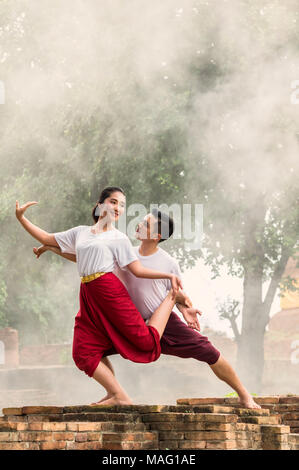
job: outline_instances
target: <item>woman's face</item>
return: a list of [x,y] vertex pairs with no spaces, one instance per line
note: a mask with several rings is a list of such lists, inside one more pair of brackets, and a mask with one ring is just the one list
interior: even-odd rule
[[98,204],[100,212],[100,216],[105,217],[110,221],[116,221],[124,213],[125,207],[126,199],[123,193],[117,191],[112,193],[109,197],[106,198],[102,204]]

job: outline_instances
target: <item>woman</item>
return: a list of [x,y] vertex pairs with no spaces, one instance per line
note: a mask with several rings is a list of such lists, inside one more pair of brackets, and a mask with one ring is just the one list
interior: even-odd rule
[[[29,202],[20,207],[16,200],[16,217],[25,229],[42,244],[59,247],[62,252],[75,253],[81,282],[79,298],[80,308],[75,320],[73,343],[73,358],[78,368],[100,383],[107,390],[107,400],[101,401],[101,405],[122,404],[132,404],[131,400],[116,380],[112,372],[102,360],[104,352],[114,348],[125,358],[137,362],[147,363],[157,360],[161,353],[160,340],[174,305],[177,301],[178,289],[182,287],[180,279],[173,274],[160,272],[143,267],[136,255],[128,237],[113,226],[113,222],[124,212],[125,202],[125,195],[122,189],[117,187],[108,187],[103,190],[92,214],[95,222],[93,226],[81,225],[65,231],[52,234],[43,230],[25,218],[24,213],[29,206],[38,203],[35,201]],[[135,276],[156,279],[166,278],[171,281],[172,289],[152,316],[147,326],[133,303],[126,289],[119,279],[112,273],[116,263],[121,267],[126,266]]]

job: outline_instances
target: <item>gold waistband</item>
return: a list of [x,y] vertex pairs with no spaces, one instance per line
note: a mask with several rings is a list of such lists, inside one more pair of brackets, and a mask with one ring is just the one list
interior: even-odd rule
[[91,281],[107,273],[105,272],[98,272],[96,273],[81,277],[81,281],[82,283],[86,283]]

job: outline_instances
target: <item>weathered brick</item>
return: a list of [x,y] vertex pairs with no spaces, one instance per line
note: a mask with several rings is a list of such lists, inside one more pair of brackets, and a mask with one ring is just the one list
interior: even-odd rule
[[100,432],[89,432],[87,433],[88,437],[88,441],[101,441],[102,439],[102,433]]
[[207,397],[209,398],[185,398],[177,399],[176,402],[179,406],[180,404],[184,405],[189,405],[218,404],[224,404],[224,399],[222,398],[211,398]]
[[267,443],[262,443],[262,449],[265,450],[290,450],[289,447],[289,445],[284,443],[277,443],[265,442]]
[[[138,431],[142,431],[146,430],[146,426],[145,423],[109,423],[109,430],[107,426],[106,426],[105,430],[103,427],[103,431],[108,431],[119,432]],[[102,423],[105,427],[108,423]]]
[[45,415],[39,414],[30,414],[26,416],[27,421],[30,422],[60,422],[65,420],[63,415],[61,414],[43,414]]
[[235,440],[228,440],[226,441],[211,441],[206,443],[206,449],[225,449],[223,450],[227,449],[227,450],[231,449],[235,449],[237,448],[237,444]]
[[40,445],[40,449],[43,450],[62,450],[66,449],[66,441],[51,441],[47,442],[41,442]]
[[86,442],[88,437],[87,433],[85,432],[80,432],[76,434],[75,439],[76,442]]
[[0,450],[26,450],[30,447],[29,446],[28,442],[0,442]]
[[9,416],[5,416],[5,419],[9,421],[10,422],[27,422],[27,416],[21,415],[7,415]]
[[146,422],[173,422],[184,421],[184,414],[182,413],[162,413],[156,414],[152,413],[154,414],[146,414],[142,416],[143,421]]
[[42,431],[43,429],[43,427],[45,423],[39,422],[30,422],[28,423],[28,427],[27,429],[31,431]]
[[[175,424],[175,430],[179,432],[192,431],[206,431],[210,430],[221,431],[233,431],[235,424],[227,423],[211,422],[207,422],[202,421],[198,422],[191,422],[187,423],[185,422],[179,423],[181,422]],[[173,423],[158,423],[154,422],[149,425],[151,430],[164,431],[173,431],[174,427]],[[256,426],[255,424],[251,426]]]
[[[79,422],[78,424],[77,422],[78,430],[79,431],[104,431],[107,427],[108,429],[112,428],[111,423],[94,423],[96,422],[89,423]],[[108,424],[109,426],[106,425]]]
[[258,424],[244,423],[236,423],[235,425],[235,429],[238,431],[245,431],[260,432],[260,427]]
[[165,440],[166,441],[160,441],[159,444],[159,449],[161,450],[170,449],[168,450],[173,450],[178,449],[178,441],[173,440],[169,441]]
[[27,430],[28,428],[28,423],[24,422],[17,422],[13,423],[10,423],[14,425],[16,430],[21,431]]
[[204,441],[190,441],[192,440],[184,441],[184,440],[178,442],[179,446],[179,449],[195,449],[193,450],[200,449],[205,449],[206,447],[206,442]]
[[66,441],[74,440],[74,438],[75,436],[73,432],[62,431],[60,432],[53,432],[52,435],[53,440],[57,441],[61,440]]
[[192,440],[207,440],[205,441],[212,440],[225,440],[234,439],[236,433],[232,432],[210,431],[202,432],[198,431],[200,432],[186,432],[185,435],[185,439]]
[[46,431],[62,431],[66,430],[66,423],[62,422],[47,422],[43,423],[43,430]]
[[274,426],[276,425],[262,425],[261,428],[261,432],[264,434],[286,434],[290,433],[290,427],[285,425],[280,425]]
[[285,421],[286,420],[298,420],[299,422],[299,413],[293,412],[289,412],[291,413],[284,413],[283,417]]
[[236,409],[227,405],[220,406],[222,405],[193,405],[192,408],[193,412],[198,413],[205,413],[226,414],[234,413]]
[[22,441],[48,441],[52,439],[52,434],[51,432],[41,431],[21,431],[17,434],[19,434],[19,440]]
[[286,397],[280,396],[279,399],[279,403],[288,404],[294,404],[299,403],[299,395],[295,395],[297,396]]
[[133,433],[104,433],[103,436],[103,442],[110,441],[135,441],[152,440],[156,439],[156,434],[149,432],[139,433],[135,433],[131,432]]
[[236,442],[236,448],[241,450],[252,449],[253,449],[254,443],[251,439],[237,439]]
[[144,447],[142,442],[126,441],[121,442],[107,441],[103,441],[102,448],[104,450],[142,450]]
[[28,450],[40,450],[40,442],[29,442],[28,445]]
[[270,414],[269,410],[267,409],[252,409],[240,408],[236,408],[235,411],[239,416],[269,416]]
[[51,406],[26,406],[22,408],[22,414],[59,414],[63,413],[63,407]]
[[18,434],[15,432],[0,432],[0,440],[1,442],[6,441],[18,441]]
[[287,420],[283,419],[283,423],[284,425],[288,425],[294,433],[294,428],[299,427],[299,422],[298,420],[290,421],[292,420]]
[[69,450],[101,450],[102,448],[102,443],[97,441],[79,442],[72,442],[68,441],[67,443],[66,441],[66,449]]
[[292,411],[297,412],[299,412],[299,404],[278,404],[273,406],[273,411],[281,413],[292,412]]
[[0,423],[0,431],[3,432],[10,432],[8,431],[16,430],[18,424],[27,424],[25,423],[7,422],[8,421]]
[[159,439],[162,440],[177,440],[184,439],[184,432],[171,431],[169,432],[160,432],[159,435]]
[[274,442],[272,443],[280,442],[287,443],[289,434],[262,434],[262,441],[265,442]]
[[257,416],[243,417],[241,418],[243,422],[249,423],[262,424],[280,424],[280,416],[276,416],[275,415],[271,416]]
[[14,415],[21,415],[23,414],[22,409],[21,407],[13,407],[9,408],[3,408],[2,413],[7,416]]
[[275,404],[279,403],[279,396],[262,396],[258,397],[253,397],[254,401],[260,405],[265,404]]
[[238,417],[234,414],[186,414],[184,417],[184,422],[202,421],[207,422],[219,422],[230,423],[237,422]]
[[119,422],[128,422],[126,423],[135,422],[141,422],[141,415],[135,414],[137,413],[132,414],[126,413],[101,413],[97,413],[67,413],[62,416],[64,421],[68,421],[68,422],[72,421],[97,422],[101,421],[110,422],[116,421]]

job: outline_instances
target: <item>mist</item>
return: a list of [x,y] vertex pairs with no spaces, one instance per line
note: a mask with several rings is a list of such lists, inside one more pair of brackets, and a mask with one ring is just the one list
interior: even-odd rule
[[[288,198],[290,183],[298,174],[298,106],[292,102],[292,83],[299,78],[298,35],[299,7],[296,1],[223,0],[205,1],[110,1],[50,0],[42,2],[18,0],[14,2],[0,1],[0,81],[5,92],[5,102],[0,100],[1,172],[0,221],[7,226],[1,252],[3,259],[0,274],[4,278],[7,272],[13,277],[21,255],[21,274],[26,280],[26,265],[36,263],[36,274],[41,277],[44,290],[22,285],[22,297],[11,286],[8,295],[26,303],[25,291],[44,300],[44,311],[50,311],[62,342],[71,343],[73,320],[79,308],[79,280],[76,265],[48,253],[35,260],[31,249],[39,244],[13,222],[15,199],[23,203],[29,200],[40,201],[39,206],[28,211],[28,219],[52,233],[70,228],[57,205],[60,197],[68,214],[73,214],[74,225],[93,223],[88,197],[83,201],[85,218],[78,209],[82,188],[79,181],[89,182],[91,172],[105,161],[111,165],[111,175],[116,164],[122,165],[126,174],[126,156],[128,152],[134,155],[136,166],[146,164],[157,134],[173,125],[183,131],[187,143],[181,152],[187,168],[196,168],[197,160],[206,156],[208,174],[217,174],[215,185],[220,184],[226,197],[237,204],[240,198],[245,198],[248,207],[256,205],[258,194],[283,195],[286,211],[293,201],[293,187]],[[138,403],[174,403],[176,398],[187,396],[220,395],[233,391],[217,379],[204,363],[165,356],[153,364],[133,364],[118,356],[111,357],[121,384]],[[233,335],[228,325],[218,319],[216,302],[230,294],[242,300],[242,280],[234,278],[225,267],[217,281],[208,280],[209,272],[198,259],[195,266],[184,271],[185,288],[203,310],[202,325]],[[45,404],[69,404],[90,402],[104,395],[104,390],[80,371],[69,365],[67,386],[63,386],[63,372],[46,370],[34,382],[34,389],[55,391],[53,396],[45,397]],[[21,335],[21,345],[53,341],[54,333],[48,333],[49,323],[44,323],[40,337],[28,329],[27,316],[15,318],[12,311],[10,316]],[[183,90],[187,83],[193,91],[192,106],[184,106],[184,115],[178,110],[172,114],[172,124],[167,121],[166,112],[174,106],[177,90]],[[27,380],[11,373],[3,377],[2,390],[31,388]],[[180,203],[193,199],[197,182],[185,172]],[[272,393],[284,393],[295,388],[296,374],[290,374],[280,386],[274,383]],[[149,177],[145,169],[127,176],[142,186]],[[96,115],[104,125],[97,135],[87,131]],[[78,201],[68,200],[65,194],[78,188]],[[70,137],[74,130],[83,128],[82,141]],[[93,144],[94,156],[84,151],[88,141]],[[277,297],[271,312],[276,313],[280,309]],[[91,195],[95,195],[98,188],[90,187]],[[184,381],[183,371],[189,378],[188,386]],[[223,239],[221,243],[228,246],[231,241]],[[131,196],[131,202],[144,202]],[[200,78],[193,72],[201,68]],[[67,174],[60,171],[61,167],[69,169]],[[23,251],[15,253],[19,243]],[[56,271],[50,270],[54,262]]]

